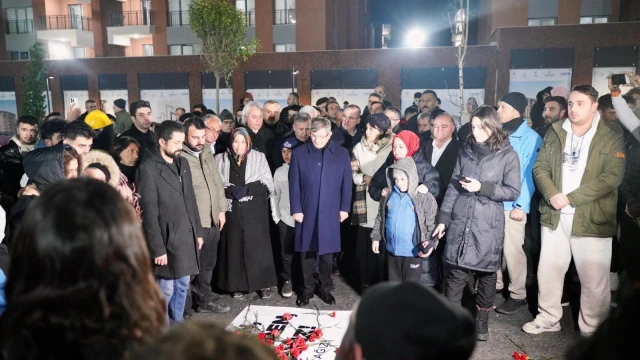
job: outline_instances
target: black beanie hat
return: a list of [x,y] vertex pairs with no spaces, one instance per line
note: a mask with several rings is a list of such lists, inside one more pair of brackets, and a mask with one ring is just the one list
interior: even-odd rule
[[369,360],[396,359],[400,352],[405,360],[436,358],[441,359],[468,359],[473,351],[476,340],[474,324],[468,312],[460,306],[449,301],[427,286],[414,282],[387,282],[369,288],[364,294],[356,310],[355,331],[356,341],[362,346],[363,357]]
[[126,109],[126,101],[123,99],[118,99],[114,101],[114,105],[121,109]]
[[372,114],[367,117],[367,124],[368,122],[371,126],[375,126],[378,129],[384,134],[388,131],[391,125],[391,122],[389,118],[383,113],[375,113],[377,114]]
[[510,92],[502,97],[499,101],[505,102],[511,106],[519,112],[521,117],[523,117],[529,102],[525,95],[519,92]]

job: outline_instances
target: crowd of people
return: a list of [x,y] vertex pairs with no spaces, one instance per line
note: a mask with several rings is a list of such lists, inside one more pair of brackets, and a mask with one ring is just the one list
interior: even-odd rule
[[[635,88],[623,96],[618,86],[610,85],[611,93],[600,96],[591,85],[577,85],[563,96],[546,87],[533,107],[524,95],[515,91],[502,96],[495,106],[479,105],[474,97],[467,101],[467,112],[456,118],[442,110],[436,91],[416,92],[414,104],[403,112],[386,100],[385,86],[376,87],[363,108],[325,97],[302,107],[297,93],[291,93],[283,110],[277,101],[257,102],[245,92],[235,113],[225,109],[219,115],[202,104],[176,111],[176,119],[153,124],[150,102],[115,100],[113,117],[95,108],[95,101],[87,101],[85,114],[74,108],[66,114],[52,113],[42,120],[27,114],[18,119],[15,135],[0,150],[0,201],[6,226],[0,246],[0,347],[0,358],[120,358],[150,341],[180,341],[180,335],[159,338],[164,328],[182,323],[194,313],[230,312],[229,302],[255,292],[262,298],[296,296],[295,305],[308,306],[314,297],[334,305],[333,276],[341,275],[364,295],[343,343],[347,356],[385,359],[389,346],[375,338],[389,333],[377,321],[381,315],[399,327],[394,336],[400,338],[404,327],[433,323],[457,335],[438,340],[438,331],[424,330],[425,342],[408,341],[405,346],[417,356],[433,345],[452,358],[468,358],[476,341],[489,339],[489,312],[511,315],[527,304],[527,283],[538,285],[538,315],[521,328],[529,334],[559,331],[566,286],[577,272],[581,293],[578,323],[582,335],[594,335],[610,310],[613,273],[638,277],[640,219],[640,119],[640,76],[630,75]],[[459,304],[467,287],[475,294],[475,323]],[[508,291],[505,302],[494,308],[495,294]],[[183,332],[217,331],[191,324]],[[392,301],[399,301],[386,315],[378,311]],[[231,341],[248,352],[252,344]]]

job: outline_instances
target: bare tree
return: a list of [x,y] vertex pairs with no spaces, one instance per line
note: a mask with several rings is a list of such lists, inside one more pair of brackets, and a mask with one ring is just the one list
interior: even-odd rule
[[461,117],[465,110],[464,91],[464,82],[463,71],[468,45],[469,23],[469,4],[470,0],[452,0],[449,4],[451,10],[447,13],[449,22],[451,27],[452,37],[452,41],[457,59],[459,80],[459,97],[460,115]]

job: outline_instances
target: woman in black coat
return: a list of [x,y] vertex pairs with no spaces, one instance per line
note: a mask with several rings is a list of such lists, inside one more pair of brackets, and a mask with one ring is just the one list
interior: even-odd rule
[[271,287],[277,285],[276,276],[269,231],[269,198],[273,192],[274,187],[270,169],[264,154],[251,149],[251,139],[245,128],[236,128],[231,134],[232,141],[227,151],[216,156],[216,162],[224,184],[227,203],[226,222],[221,232],[218,256],[218,287],[232,294],[233,298],[241,298],[243,293],[257,291],[261,298],[271,297]]
[[500,269],[504,238],[504,210],[503,201],[514,201],[520,195],[520,168],[518,156],[509,144],[508,137],[501,129],[501,125],[496,112],[491,106],[481,106],[472,115],[471,127],[473,135],[460,151],[450,184],[445,195],[439,214],[439,224],[433,235],[443,238],[446,228],[447,238],[443,259],[451,268],[447,278],[445,296],[450,300],[459,303],[470,272],[473,271],[479,280],[477,296],[476,330],[478,340],[484,341],[488,340],[488,313],[492,308],[496,293],[496,272]]

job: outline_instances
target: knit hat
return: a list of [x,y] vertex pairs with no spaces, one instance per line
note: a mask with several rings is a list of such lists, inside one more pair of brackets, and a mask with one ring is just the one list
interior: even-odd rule
[[[401,140],[404,144],[408,151],[406,157],[412,157],[417,151],[419,149],[420,143],[419,137],[411,131],[403,130],[396,135],[392,141],[392,147],[396,141]],[[394,160],[397,161],[398,159],[394,156]]]
[[118,99],[114,101],[114,105],[121,109],[126,109],[126,101],[123,99]]
[[112,122],[107,115],[103,112],[99,110],[94,110],[88,114],[85,118],[85,122],[95,131],[101,129],[110,125],[112,125]]
[[390,129],[391,123],[390,119],[383,113],[375,113],[377,114],[372,114],[367,117],[367,123],[375,127],[379,130],[384,134],[385,133]]
[[529,102],[525,95],[519,92],[512,92],[503,96],[499,101],[505,102],[511,106],[520,113],[520,116],[524,116],[525,110],[528,106]]
[[403,359],[411,360],[432,358],[437,359],[468,359],[474,349],[476,337],[473,321],[467,312],[459,305],[453,304],[432,289],[416,282],[388,282],[373,286],[365,292],[356,311],[355,334],[356,341],[362,346],[363,357],[369,360],[396,359],[401,351]]

